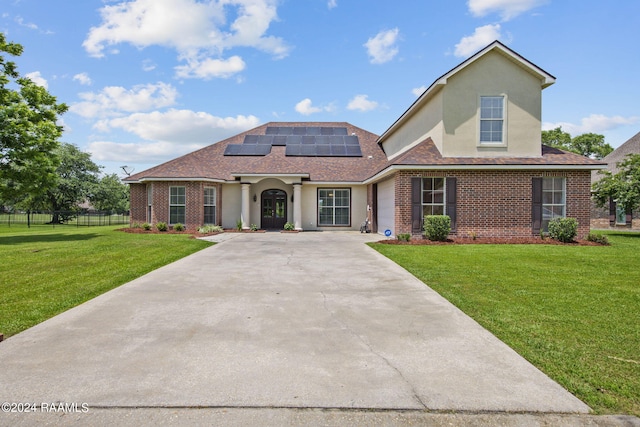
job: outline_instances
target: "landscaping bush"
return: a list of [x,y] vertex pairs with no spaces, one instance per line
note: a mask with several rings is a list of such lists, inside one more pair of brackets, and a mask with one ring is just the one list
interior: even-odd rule
[[250,226],[250,230],[252,231],[256,231],[258,230],[258,226],[255,224],[251,224]]
[[142,228],[146,231],[150,231],[152,227],[151,224],[145,222],[145,223],[142,224]]
[[409,233],[401,233],[397,235],[397,239],[400,241],[402,241],[409,242],[411,239],[411,234]]
[[434,241],[446,241],[447,237],[450,232],[451,228],[451,220],[449,216],[443,215],[428,215],[424,217],[424,236],[428,239]]
[[607,236],[605,235],[600,234],[596,233],[589,233],[586,237],[587,242],[588,241],[593,242],[604,245],[608,245],[610,244]]
[[553,239],[564,243],[568,243],[573,241],[577,234],[578,223],[575,218],[553,218],[549,223],[548,229],[549,231],[549,237]]
[[221,226],[217,225],[205,225],[198,228],[198,233],[206,234],[207,233],[223,232],[223,228]]
[[179,223],[178,223],[174,225],[173,228],[176,231],[183,231],[185,230],[185,226],[183,224]]
[[284,230],[290,231],[294,230],[295,227],[293,223],[289,222],[288,222],[284,224]]
[[168,230],[168,226],[166,222],[160,222],[156,223],[156,229],[159,231],[164,232]]

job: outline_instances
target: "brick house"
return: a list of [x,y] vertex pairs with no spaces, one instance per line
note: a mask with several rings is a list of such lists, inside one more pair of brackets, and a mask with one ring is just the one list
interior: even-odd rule
[[[613,199],[609,201],[609,208],[600,208],[593,201],[591,208],[591,227],[595,229],[605,229],[626,228],[636,230],[640,230],[640,211],[634,210],[623,211],[616,203]],[[601,160],[607,164],[607,170],[614,174],[618,172],[617,164],[625,159],[626,156],[633,154],[640,154],[640,131]],[[596,171],[592,171],[592,185],[602,177]]]
[[298,230],[358,230],[364,219],[369,219],[375,232],[420,234],[424,214],[445,214],[452,218],[452,234],[464,237],[474,234],[480,236],[525,237],[539,234],[553,217],[575,216],[579,224],[579,236],[589,232],[591,171],[605,166],[601,162],[541,145],[541,91],[555,82],[555,78],[502,44],[497,40],[439,78],[380,136],[344,122],[322,122],[268,123],[127,178],[131,192],[131,222],[183,223],[192,228],[209,222],[233,229],[239,220],[246,229],[252,224],[267,229],[276,229],[291,221]]

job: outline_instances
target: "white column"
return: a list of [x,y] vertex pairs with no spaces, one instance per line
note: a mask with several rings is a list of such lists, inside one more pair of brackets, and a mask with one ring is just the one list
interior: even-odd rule
[[296,230],[302,230],[302,213],[301,211],[302,207],[301,192],[301,188],[302,184],[298,183],[293,183],[293,200],[294,198],[293,214],[294,226]]
[[241,186],[242,195],[241,200],[241,213],[242,229],[250,229],[250,189],[251,185],[247,183],[242,183]]

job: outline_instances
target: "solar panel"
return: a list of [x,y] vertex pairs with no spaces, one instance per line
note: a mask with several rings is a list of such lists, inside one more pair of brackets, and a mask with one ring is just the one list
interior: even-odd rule
[[269,154],[272,146],[285,146],[285,156],[337,157],[361,157],[362,153],[357,135],[348,135],[347,128],[343,127],[302,126],[297,127],[271,126],[266,128],[265,135],[246,135],[242,144],[231,144],[226,147],[224,155],[249,156],[263,156]]

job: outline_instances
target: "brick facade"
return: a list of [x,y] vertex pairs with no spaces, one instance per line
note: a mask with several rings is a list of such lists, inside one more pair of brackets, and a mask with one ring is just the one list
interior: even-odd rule
[[[148,222],[152,224],[159,222],[165,222],[169,225],[169,201],[170,187],[185,187],[186,202],[185,213],[185,226],[189,229],[194,229],[204,224],[204,187],[211,187],[216,188],[216,221],[220,225],[220,214],[221,186],[217,183],[195,181],[191,182],[177,181],[159,181],[142,184],[136,183],[130,184],[131,206],[131,213],[130,220],[131,224]],[[152,202],[150,211],[148,201],[148,190],[150,185]]]
[[446,170],[444,171],[400,171],[395,174],[395,226],[396,234],[411,233],[411,177],[457,177],[457,229],[454,234],[460,237],[468,237],[474,234],[479,237],[496,237],[511,238],[532,236],[532,177],[566,177],[566,216],[576,218],[578,222],[578,237],[588,234],[590,226],[590,171],[561,171],[557,172],[531,171],[482,171]]

